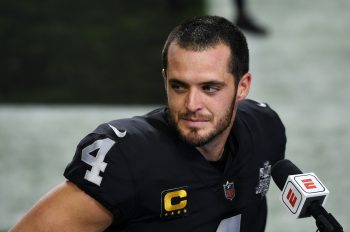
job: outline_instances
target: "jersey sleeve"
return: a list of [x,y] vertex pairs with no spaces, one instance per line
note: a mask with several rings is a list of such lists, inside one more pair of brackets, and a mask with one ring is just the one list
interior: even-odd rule
[[[274,142],[271,143],[271,150],[276,150],[277,155],[275,161],[277,161],[285,158],[286,146],[287,140],[285,127],[279,115],[267,104],[266,103],[265,115],[263,118],[262,123],[267,136],[271,139],[269,140]],[[258,103],[258,107],[263,108],[260,105],[265,103]]]
[[278,114],[266,103],[258,102],[253,100],[247,99],[240,104],[240,110],[242,114],[244,114],[245,121],[248,126],[249,127],[254,138],[255,143],[259,145],[259,149],[265,150],[265,152],[271,154],[271,160],[275,162],[285,157],[286,141],[287,143],[286,133],[285,128]]
[[119,220],[125,220],[133,209],[134,193],[133,179],[126,159],[121,146],[123,138],[122,135],[117,136],[109,126],[108,124],[103,124],[92,133],[83,138],[78,145],[73,159],[68,165],[65,170],[64,175],[68,180],[76,184],[82,190],[100,203],[106,208]]

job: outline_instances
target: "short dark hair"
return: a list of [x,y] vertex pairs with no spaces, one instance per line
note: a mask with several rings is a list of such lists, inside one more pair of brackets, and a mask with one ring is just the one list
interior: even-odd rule
[[221,43],[225,44],[230,48],[231,56],[229,64],[229,68],[235,79],[237,85],[242,76],[249,71],[249,52],[245,36],[243,34],[235,25],[223,17],[215,16],[199,16],[187,20],[173,29],[170,33],[164,45],[162,52],[162,66],[166,71],[168,64],[168,50],[171,43],[175,42],[182,48],[197,51],[202,51],[208,48],[213,47]]

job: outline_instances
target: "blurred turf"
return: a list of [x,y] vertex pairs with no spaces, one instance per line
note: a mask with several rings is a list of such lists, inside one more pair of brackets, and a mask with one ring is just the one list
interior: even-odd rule
[[[99,3],[93,0],[79,1],[66,1],[54,0],[47,2],[43,2],[32,0],[22,1],[2,0],[0,4],[0,35],[0,58],[0,102],[15,102],[64,103],[68,102],[91,103],[159,103],[165,100],[161,73],[160,56],[162,45],[172,27],[184,19],[191,16],[203,14],[204,4],[201,0],[179,1],[180,5],[176,6],[169,5],[170,1],[157,0],[145,1],[118,1],[108,0],[103,3]],[[135,86],[135,78],[138,84]]]

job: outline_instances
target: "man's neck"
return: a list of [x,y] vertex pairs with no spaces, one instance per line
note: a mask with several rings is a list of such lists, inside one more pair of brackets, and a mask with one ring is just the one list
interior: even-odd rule
[[205,145],[200,147],[196,147],[197,150],[203,155],[206,160],[211,161],[216,161],[220,159],[224,151],[225,145],[228,138],[229,134],[231,130],[229,129],[228,129],[225,131],[212,141],[209,143]]

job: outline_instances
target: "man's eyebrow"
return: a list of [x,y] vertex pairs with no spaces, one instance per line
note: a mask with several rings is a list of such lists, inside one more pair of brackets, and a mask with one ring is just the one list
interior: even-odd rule
[[208,81],[200,83],[201,85],[216,86],[225,86],[226,84],[225,82],[217,81]]
[[[210,80],[212,81],[206,81],[199,83],[199,85],[204,86],[209,86],[207,85],[216,86],[225,86],[226,84],[225,82],[214,80]],[[190,85],[188,84],[187,83],[180,80],[173,78],[175,79],[170,79],[169,82],[170,84],[174,84],[181,85],[185,87],[187,87]]]
[[172,79],[168,81],[170,82],[168,83],[172,84],[176,84],[181,85],[186,87],[190,86],[188,84],[184,82],[177,79]]

